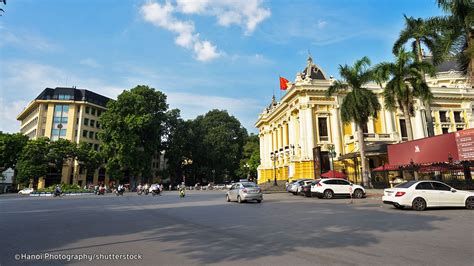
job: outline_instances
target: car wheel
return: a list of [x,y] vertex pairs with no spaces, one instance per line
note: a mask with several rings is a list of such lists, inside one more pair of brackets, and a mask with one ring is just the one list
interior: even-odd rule
[[415,198],[412,203],[412,208],[417,211],[422,211],[426,209],[426,202],[423,198],[417,197],[419,198]]
[[333,191],[332,191],[328,189],[329,190],[325,190],[324,193],[324,198],[329,199],[333,198],[334,194]]
[[242,203],[242,201],[239,195],[237,198],[238,203]]
[[359,199],[363,197],[363,191],[360,189],[356,189],[353,194],[354,198],[358,198]]
[[261,203],[263,201],[261,200],[257,200],[257,203]]
[[466,200],[466,208],[468,209],[472,209],[470,210],[474,209],[474,197],[470,196],[472,197],[468,197]]

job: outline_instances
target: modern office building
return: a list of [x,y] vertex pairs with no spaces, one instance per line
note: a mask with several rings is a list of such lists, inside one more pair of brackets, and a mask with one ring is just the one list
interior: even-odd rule
[[[56,87],[58,88],[46,88],[17,116],[17,120],[21,121],[21,127],[20,132],[26,135],[31,139],[35,139],[41,137],[47,137],[53,141],[62,138],[69,140],[76,143],[83,142],[89,143],[93,149],[100,150],[100,142],[97,135],[101,127],[99,118],[106,109],[107,102],[111,99],[88,90],[72,88]],[[58,176],[52,172],[45,177],[40,178],[37,185],[40,188],[59,183],[84,185],[89,183],[108,182],[104,169],[100,169],[94,173],[88,173],[79,166],[77,162],[68,162],[63,167],[62,172],[62,176]]]
[[[309,56],[306,68],[296,75],[295,81],[290,83],[287,92],[278,102],[273,98],[272,102],[259,116],[255,126],[259,129],[260,145],[260,165],[258,169],[258,183],[271,182],[275,179],[282,180],[301,178],[316,178],[333,167],[332,160],[335,169],[346,173],[351,181],[361,182],[361,167],[356,129],[354,124],[343,124],[340,117],[340,106],[346,94],[337,93],[327,98],[325,94],[328,88],[334,81],[333,77],[328,77],[321,68],[315,64]],[[435,135],[452,132],[474,127],[474,89],[463,73],[459,71],[454,63],[446,62],[438,67],[438,74],[435,78],[426,77],[434,97],[431,107],[434,124]],[[379,98],[382,108],[376,119],[371,119],[363,129],[367,146],[366,155],[370,167],[374,168],[388,162],[387,155],[387,144],[393,144],[407,140],[407,132],[406,123],[412,123],[414,140],[428,136],[426,121],[426,109],[419,100],[415,100],[412,121],[406,121],[400,109],[395,112],[385,109],[381,86],[375,84],[366,84]]]

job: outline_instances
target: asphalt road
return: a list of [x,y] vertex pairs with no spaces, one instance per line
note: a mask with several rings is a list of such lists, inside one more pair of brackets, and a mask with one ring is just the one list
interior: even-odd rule
[[[162,196],[140,196],[130,193],[120,198],[112,195],[51,198],[20,197],[15,195],[0,196],[0,266],[22,264],[37,265],[45,263],[56,265],[68,264],[105,265],[201,265],[205,264],[234,265],[463,265],[474,265],[474,211],[462,209],[439,209],[422,212],[407,210],[397,210],[374,198],[355,200],[351,205],[348,199],[325,200],[305,198],[288,194],[265,194],[263,204],[251,203],[241,204],[224,202],[224,192],[208,191],[188,193],[185,199],[178,198],[177,192],[167,192]],[[111,256],[119,254],[140,257],[142,259],[101,260],[97,256],[90,261],[84,256],[82,261],[70,256],[79,255]],[[62,256],[62,260],[45,260],[47,256]],[[24,259],[16,261],[15,254],[20,254]],[[35,255],[43,260],[34,260]]]

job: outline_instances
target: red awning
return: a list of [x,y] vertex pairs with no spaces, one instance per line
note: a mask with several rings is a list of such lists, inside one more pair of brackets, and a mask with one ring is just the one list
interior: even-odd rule
[[388,164],[384,164],[384,165],[377,167],[371,170],[374,171],[395,171],[399,170],[399,166],[392,165]]
[[321,173],[321,177],[330,178],[346,178],[346,175],[340,172],[333,170],[331,170],[329,171],[322,174]]
[[388,156],[390,165],[430,164],[435,163],[439,163],[451,161],[455,161],[459,159],[458,150],[455,139],[455,134],[453,133],[446,134],[405,142],[398,144],[388,145]]

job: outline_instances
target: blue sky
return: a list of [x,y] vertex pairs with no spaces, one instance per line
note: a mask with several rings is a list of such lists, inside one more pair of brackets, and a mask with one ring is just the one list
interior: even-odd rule
[[350,64],[364,56],[369,56],[373,64],[392,59],[391,48],[404,23],[403,14],[416,17],[429,17],[443,14],[433,0],[401,1],[377,0],[314,1],[204,0],[143,1],[111,0],[17,0],[8,2],[3,8],[6,12],[0,18],[0,131],[15,132],[19,130],[19,122],[15,120],[17,114],[46,87],[73,86],[90,90],[114,98],[122,91],[140,84],[148,85],[167,93],[170,107],[180,109],[184,118],[192,118],[213,108],[226,109],[238,118],[250,132],[257,132],[253,125],[262,109],[270,102],[273,90],[278,94],[278,75],[294,81],[296,73],[303,70],[309,50],[316,64],[328,75],[338,76],[338,64]]

